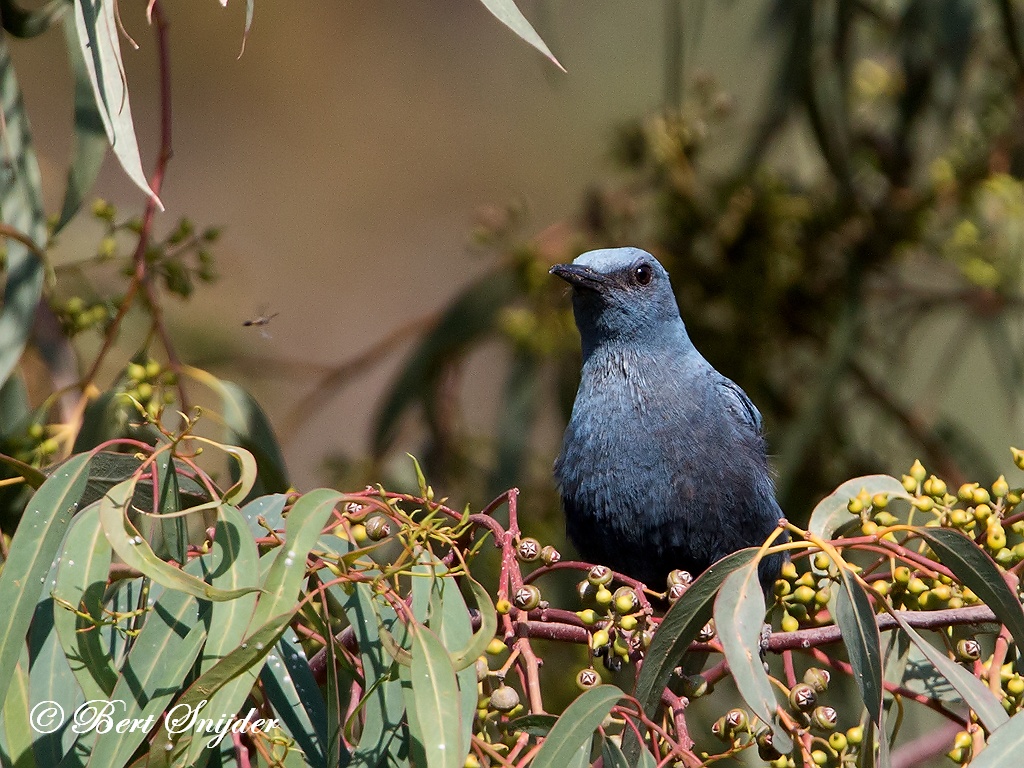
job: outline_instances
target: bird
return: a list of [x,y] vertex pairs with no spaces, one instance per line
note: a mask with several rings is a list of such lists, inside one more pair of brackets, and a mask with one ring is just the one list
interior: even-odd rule
[[[760,413],[740,386],[716,370],[695,348],[683,322],[667,271],[653,255],[637,247],[588,250],[569,264],[556,264],[549,271],[571,285],[573,312],[582,347],[581,379],[554,470],[565,514],[567,535],[582,557],[638,580],[657,592],[672,570],[683,570],[695,577],[721,558],[743,548],[763,544],[783,516],[775,495]],[[766,592],[779,574],[785,556],[773,553],[759,563],[759,581]]]

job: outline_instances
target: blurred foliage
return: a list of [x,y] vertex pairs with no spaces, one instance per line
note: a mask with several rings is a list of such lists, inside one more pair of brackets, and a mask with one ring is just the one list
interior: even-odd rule
[[[709,73],[690,73],[682,96],[658,113],[620,127],[612,148],[622,172],[586,191],[578,220],[551,224],[534,236],[523,208],[482,210],[475,240],[495,263],[494,272],[467,287],[423,337],[381,403],[372,448],[379,458],[396,446],[397,426],[417,407],[428,434],[423,453],[432,475],[459,495],[499,490],[513,482],[544,490],[552,520],[557,517],[549,470],[557,445],[533,435],[554,402],[559,419],[566,420],[578,374],[578,344],[564,287],[547,275],[548,268],[598,246],[637,245],[653,252],[672,273],[682,315],[697,347],[715,366],[745,388],[765,416],[783,507],[794,520],[805,519],[812,502],[847,477],[891,466],[920,454],[950,478],[994,477],[996,463],[954,405],[943,407],[959,357],[980,338],[997,374],[986,382],[1016,406],[1024,370],[1020,333],[1024,126],[1020,10],[1014,3],[919,0],[879,2],[780,0],[772,2],[762,31],[782,52],[772,68],[773,88],[760,121],[750,130],[736,123],[733,101]],[[461,415],[460,390],[475,384],[459,379],[471,354],[497,341],[509,361],[493,440],[467,428]],[[667,83],[678,77],[680,30],[670,28]],[[729,165],[720,159],[727,144],[737,159]]]

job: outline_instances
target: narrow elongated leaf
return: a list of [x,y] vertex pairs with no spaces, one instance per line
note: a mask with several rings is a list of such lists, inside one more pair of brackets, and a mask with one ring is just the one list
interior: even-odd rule
[[564,68],[554,56],[541,38],[520,11],[513,0],[481,0],[485,7],[498,19],[518,36],[541,53],[564,72]]
[[592,748],[592,739],[585,741],[580,745],[578,750],[572,755],[566,764],[566,768],[587,768],[590,764],[590,756]]
[[[603,765],[607,768],[633,768],[627,760],[621,749],[611,740],[606,738],[603,742],[602,749]],[[645,752],[642,754],[649,754]]]
[[188,533],[185,519],[174,514],[182,509],[178,485],[178,478],[171,451],[165,451],[156,458],[157,489],[159,496],[157,501],[158,509],[154,511],[162,515],[171,515],[161,521],[160,529],[163,535],[164,548],[175,561],[182,565],[187,562]]
[[840,567],[841,581],[834,597],[833,607],[836,623],[841,631],[853,671],[853,675],[864,703],[873,721],[881,727],[883,694],[882,675],[881,642],[874,614],[866,594],[853,575],[844,567]]
[[1019,601],[1007,585],[995,563],[972,541],[958,531],[952,529],[919,527],[914,529],[915,534],[923,538],[937,555],[940,561],[945,565],[989,607],[1011,632],[1019,649],[1024,649],[1024,612]]
[[26,237],[35,245],[35,250],[13,238],[3,238],[6,249],[5,271],[6,279],[0,316],[0,384],[8,379],[20,359],[31,330],[35,311],[42,294],[45,266],[36,251],[46,245],[46,224],[42,201],[41,176],[32,143],[30,126],[4,35],[0,34],[0,108],[2,112],[0,152],[0,222]]
[[636,764],[636,768],[657,768],[657,761],[653,755],[648,750],[643,750],[640,755],[639,760]]
[[44,483],[34,495],[24,513],[11,543],[9,556],[0,575],[0,650],[0,702],[4,698],[28,631],[35,605],[43,591],[45,579],[72,518],[85,485],[91,456],[84,454],[72,458]]
[[748,565],[756,555],[757,549],[745,549],[728,556],[713,565],[696,580],[676,603],[672,605],[662,621],[645,656],[634,694],[650,718],[654,716],[661,701],[661,695],[680,659],[701,630],[712,617],[715,598],[724,580],[733,572]]
[[258,478],[253,491],[257,495],[286,492],[290,487],[283,455],[267,416],[253,397],[241,387],[232,382],[220,379],[201,369],[188,367],[184,370],[191,377],[216,393],[221,400],[222,416],[227,432],[225,441],[250,451],[256,460]]
[[[470,653],[480,634],[474,635],[467,606],[458,585],[453,578],[435,578],[431,597],[429,626],[438,636],[451,655],[453,665],[457,671],[462,726],[460,752],[464,755],[469,754],[474,719],[477,702],[477,685],[475,664],[471,663],[461,666],[458,653],[451,653],[452,648],[468,648]],[[496,622],[496,613],[490,605],[490,599],[483,587],[466,575],[477,602],[482,621],[480,632],[485,632],[484,627]],[[487,637],[493,637],[493,627]]]
[[75,22],[84,62],[91,82],[94,98],[110,145],[128,177],[163,210],[163,204],[150,186],[143,169],[134,127],[127,85],[123,74],[125,70],[121,55],[114,0],[75,0]]
[[900,617],[899,612],[894,612],[894,616],[902,629],[925,656],[947,679],[965,701],[977,714],[984,727],[991,733],[1009,721],[1009,717],[999,701],[987,686],[962,667],[933,646]]
[[859,522],[859,518],[848,511],[847,504],[863,490],[872,495],[885,492],[891,498],[910,498],[900,481],[888,475],[870,475],[848,480],[842,484],[826,498],[819,502],[812,513],[808,526],[810,532],[823,539],[832,539],[836,533],[849,524]]
[[[293,616],[294,610],[272,618],[261,627],[247,637],[245,642],[222,659],[208,671],[199,677],[175,703],[174,707],[179,713],[192,711],[204,701],[210,701],[214,695],[226,685],[261,665],[287,627]],[[148,765],[152,768],[168,768],[183,754],[192,741],[190,732],[169,734],[165,718],[152,742],[153,746]],[[203,710],[204,717],[212,717],[206,706]],[[202,746],[207,747],[205,740],[201,740]]]
[[[206,628],[198,619],[198,605],[195,598],[184,592],[168,589],[160,595],[133,645],[111,697],[110,702],[123,702],[118,708],[111,708],[107,713],[114,721],[152,718],[153,725],[184,682],[206,639]],[[104,768],[123,765],[145,738],[147,728],[126,733],[118,733],[113,730],[98,734],[90,755],[89,768]],[[197,561],[188,566],[194,573],[200,569]]]
[[269,655],[260,675],[264,690],[283,728],[297,743],[311,768],[326,768],[325,746],[327,742],[327,713],[323,696],[309,669],[308,661],[302,648],[293,632],[287,631],[282,637],[274,651]]
[[531,768],[563,768],[575,758],[584,746],[589,746],[594,732],[622,696],[622,691],[614,685],[603,684],[587,690],[569,705],[555,723],[531,764]]
[[83,49],[74,15],[69,13],[63,21],[74,87],[74,145],[61,212],[54,229],[55,234],[63,228],[80,209],[86,196],[92,188],[98,176],[109,145],[101,114],[97,106],[88,69],[83,54]]
[[536,355],[520,350],[513,356],[501,401],[497,431],[497,458],[489,485],[488,495],[494,497],[516,484],[523,475],[523,465],[530,455],[530,433],[540,408],[543,379],[540,372],[540,361]]
[[1024,712],[1018,712],[1003,725],[993,732],[988,740],[986,748],[970,761],[971,768],[1002,768],[1018,764],[1024,747]]
[[452,660],[456,670],[461,670],[471,666],[484,651],[497,630],[497,616],[494,606],[486,589],[472,578],[467,578],[470,589],[476,601],[478,613],[481,618],[481,627],[472,637],[467,646],[452,653]]
[[[32,707],[30,698],[29,659],[27,649],[22,645],[23,652],[19,661],[13,668],[5,699],[0,704],[0,725],[3,729],[4,743],[10,765],[34,765],[32,753],[32,739],[33,731],[29,716]],[[57,709],[51,708],[40,714],[47,718],[42,721],[49,725],[49,717],[56,715]]]
[[771,728],[775,747],[785,754],[792,749],[792,742],[787,732],[776,724],[777,704],[773,689],[759,655],[759,643],[765,615],[765,604],[758,577],[757,560],[753,561],[734,571],[725,579],[715,601],[714,614],[718,638],[740,694],[755,715]]
[[461,715],[458,698],[458,686],[455,672],[448,654],[440,639],[429,629],[421,625],[413,625],[412,640],[411,682],[419,733],[413,731],[412,736],[423,745],[427,768],[461,768],[467,755],[461,753]]
[[[734,571],[750,563],[758,551],[751,547],[732,554],[720,560],[703,573],[669,609],[658,628],[648,649],[636,683],[634,694],[649,718],[655,718],[660,705],[662,692],[668,684],[673,671],[701,630],[712,617],[715,598],[724,580]],[[627,729],[623,742],[624,753],[631,762],[637,761],[643,748],[631,729]]]
[[258,590],[255,586],[232,590],[222,590],[214,587],[202,580],[168,564],[159,558],[126,516],[126,510],[134,494],[136,478],[132,477],[112,488],[99,503],[99,521],[111,546],[125,564],[138,570],[156,582],[168,588],[182,591],[206,600],[230,600]]
[[[321,532],[341,494],[328,489],[316,489],[305,494],[294,504],[285,521],[284,543],[275,551],[263,556],[271,561],[261,584],[261,593],[246,632],[245,643],[255,642],[248,634],[267,626],[275,616],[290,615],[297,609],[300,590],[306,579],[305,559],[320,537]],[[229,681],[211,696],[205,710],[207,717],[214,718],[231,715],[238,711],[261,672],[262,665],[244,669],[238,675],[238,679]],[[190,744],[186,733],[179,743],[178,753],[188,744],[188,754],[184,764],[194,763],[205,747],[203,740],[193,739]],[[260,656],[258,660],[262,663],[264,656]]]
[[[99,623],[105,619],[103,612],[103,598],[107,581],[112,551],[99,523],[97,505],[92,505],[77,515],[65,542],[54,588],[54,624],[58,639],[87,700],[109,698],[117,681],[117,673],[102,634],[98,629]],[[93,623],[75,613],[71,608],[92,617]]]

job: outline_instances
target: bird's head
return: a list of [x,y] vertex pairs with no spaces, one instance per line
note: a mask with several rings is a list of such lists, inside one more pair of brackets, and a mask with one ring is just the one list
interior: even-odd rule
[[583,342],[584,354],[603,342],[614,341],[650,343],[680,332],[685,333],[667,271],[650,253],[634,247],[588,251],[570,263],[556,265],[549,271],[572,285],[574,314]]

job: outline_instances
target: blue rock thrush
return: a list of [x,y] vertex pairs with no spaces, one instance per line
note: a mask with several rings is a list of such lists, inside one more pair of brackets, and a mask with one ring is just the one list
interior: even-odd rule
[[[682,321],[666,269],[650,254],[635,247],[585,252],[571,264],[555,265],[550,272],[571,284],[574,315],[581,336],[583,363],[581,381],[554,471],[561,493],[569,537],[585,559],[608,566],[660,590],[670,570],[682,568],[695,576],[735,550],[763,543],[781,517],[767,460],[760,413],[739,386],[715,370],[694,347]],[[759,577],[765,589],[776,578],[784,558],[779,554],[761,562]]]

